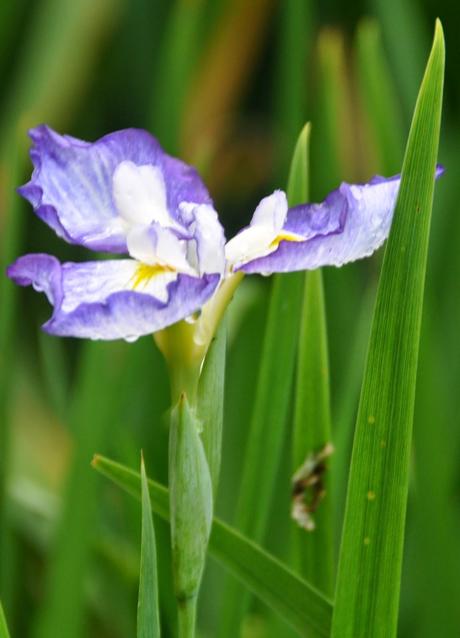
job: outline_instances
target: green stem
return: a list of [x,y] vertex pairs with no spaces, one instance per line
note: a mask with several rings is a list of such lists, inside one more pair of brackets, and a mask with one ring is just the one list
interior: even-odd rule
[[178,627],[179,633],[178,631],[179,638],[195,638],[196,617],[197,603],[197,598],[193,597],[181,602],[178,608],[178,620],[179,622]]

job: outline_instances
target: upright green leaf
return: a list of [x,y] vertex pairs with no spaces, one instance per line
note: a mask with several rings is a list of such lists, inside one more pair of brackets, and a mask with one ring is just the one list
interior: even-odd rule
[[141,466],[141,491],[142,513],[142,529],[139,588],[137,618],[137,638],[160,638],[160,624],[158,604],[158,592],[156,546],[155,535],[150,501],[148,484],[144,461],[142,457]]
[[382,637],[389,638],[396,635],[409,472],[409,463],[421,319],[436,160],[439,142],[445,54],[442,27],[437,21],[433,46],[417,100],[403,165],[402,180],[392,228],[385,254],[379,286],[354,442],[338,575],[332,634],[336,638]]
[[[293,496],[293,506],[298,505],[297,527],[294,539],[298,565],[304,577],[326,594],[332,595],[334,570],[333,549],[332,503],[328,468],[332,451],[327,334],[322,274],[319,269],[305,274],[304,303],[301,319],[296,389],[293,447],[294,489],[299,491]],[[315,473],[318,479],[313,485],[307,486]]]
[[[117,412],[117,403],[113,398],[121,396],[117,385],[122,378],[123,362],[121,356],[126,350],[123,345],[88,342],[84,346],[75,395],[70,413],[71,429],[75,434],[74,449],[63,493],[62,507],[56,528],[54,542],[46,576],[44,601],[34,626],[33,635],[37,638],[58,638],[64,631],[67,638],[76,638],[86,634],[85,623],[85,583],[91,552],[92,541],[96,535],[98,487],[88,467],[88,461],[96,449],[105,446],[106,438]],[[97,401],[94,397],[94,388],[97,388]]]
[[224,317],[206,356],[198,387],[197,408],[198,417],[201,422],[202,432],[201,436],[209,467],[213,490],[213,497],[216,498],[220,470],[223,426],[224,396],[227,331],[226,321]]
[[278,132],[279,140],[276,159],[280,173],[284,175],[300,128],[305,118],[307,94],[307,62],[312,42],[313,18],[313,3],[309,0],[286,0],[279,4],[279,32],[278,59],[275,96],[275,115],[278,122]]
[[356,35],[356,59],[360,92],[363,100],[363,104],[375,143],[375,147],[378,157],[379,171],[385,175],[394,174],[399,169],[401,161],[403,148],[403,134],[401,109],[397,99],[396,89],[392,80],[383,48],[379,27],[375,21],[366,19],[359,24]]
[[2,604],[0,603],[0,638],[10,638],[10,636]]
[[[234,525],[250,538],[260,543],[264,539],[274,486],[283,448],[283,443],[287,435],[287,420],[292,394],[292,386],[298,335],[299,317],[301,308],[303,275],[299,273],[274,275],[273,279],[257,386],[245,454],[245,463],[242,476]],[[218,635],[228,638],[237,634],[249,601],[247,594],[241,590],[233,579],[228,584],[224,597],[224,606]],[[301,176],[305,169],[306,156],[300,152],[295,152],[289,180],[288,197],[290,205],[300,203],[305,189]],[[301,132],[301,140],[308,140],[308,126]]]
[[[62,126],[75,111],[92,64],[97,56],[103,38],[114,22],[118,0],[105,0],[95,3],[90,0],[80,0],[64,3],[59,0],[44,0],[35,8],[33,21],[24,45],[18,48],[18,61],[11,88],[5,99],[0,124],[0,188],[2,192],[0,204],[0,259],[2,276],[0,280],[0,445],[2,452],[0,463],[0,546],[4,545],[5,533],[2,492],[8,454],[8,400],[11,393],[11,365],[15,344],[16,326],[14,320],[18,294],[17,288],[3,276],[6,265],[18,256],[22,232],[22,217],[20,200],[15,191],[20,181],[27,145],[26,128],[45,121],[55,126]],[[7,587],[9,581],[3,577],[7,561],[0,561],[0,585]],[[85,47],[79,46],[84,38]]]
[[[248,588],[274,611],[281,615],[301,636],[306,636],[310,630],[314,630],[319,636],[329,637],[332,608],[331,602],[308,583],[293,573],[279,561],[237,531],[214,517],[209,546],[211,554],[223,565],[236,576],[243,585]],[[136,498],[140,498],[141,488],[139,474],[122,465],[98,455],[93,458],[93,467]],[[153,511],[164,519],[169,519],[168,490],[154,481],[149,481],[150,497]]]
[[209,537],[212,521],[213,503],[211,478],[196,416],[184,394],[172,411],[171,420],[169,454],[169,475],[171,526],[171,538],[175,592],[178,605],[179,638],[193,638],[195,630],[197,600],[205,563]]
[[159,55],[163,63],[158,67],[158,77],[153,95],[153,107],[152,122],[154,130],[158,131],[160,140],[169,152],[177,152],[180,145],[181,120],[187,93],[190,85],[191,75],[197,54],[200,28],[203,15],[204,3],[200,1],[175,0],[172,5],[168,22],[164,32]]
[[385,44],[391,59],[393,72],[397,80],[407,120],[410,116],[413,104],[418,88],[418,83],[423,71],[424,48],[428,41],[428,35],[424,26],[421,5],[410,0],[372,0],[372,6],[382,28]]
[[[321,270],[304,273],[304,296],[300,324],[296,385],[292,460],[294,477],[292,512],[296,522],[293,539],[296,565],[304,577],[326,594],[331,594],[333,587],[333,536],[328,477],[320,477],[320,481],[310,488],[304,486],[313,473],[328,464],[325,459],[318,459],[318,454],[327,453],[331,450],[329,379],[329,370],[323,284]],[[299,139],[294,155],[290,186],[291,192],[296,192],[299,197],[298,203],[308,201],[308,155],[309,127],[307,124]],[[322,500],[322,491],[326,489],[326,498]],[[318,509],[314,501],[318,499]]]

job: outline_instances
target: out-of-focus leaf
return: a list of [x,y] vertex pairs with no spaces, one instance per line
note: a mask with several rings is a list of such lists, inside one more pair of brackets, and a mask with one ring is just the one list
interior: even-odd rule
[[378,171],[384,175],[391,175],[398,171],[401,163],[403,146],[403,137],[402,116],[394,85],[392,81],[383,49],[379,28],[375,21],[367,19],[360,22],[356,35],[356,53],[359,85],[364,106],[372,134],[375,140],[375,150],[378,156],[379,166]]

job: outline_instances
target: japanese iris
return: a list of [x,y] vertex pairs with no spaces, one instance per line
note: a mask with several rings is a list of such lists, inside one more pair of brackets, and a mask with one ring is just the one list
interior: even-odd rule
[[165,153],[155,138],[145,131],[130,128],[107,135],[94,143],[88,143],[69,136],[62,136],[43,125],[29,131],[33,144],[30,155],[34,166],[32,179],[18,190],[32,205],[36,214],[66,241],[97,251],[124,254],[129,257],[61,264],[53,255],[31,254],[21,257],[8,268],[8,276],[20,285],[30,285],[46,294],[54,309],[53,316],[42,328],[51,334],[99,339],[132,339],[157,331],[191,316],[219,293],[236,272],[268,274],[343,264],[369,255],[379,247],[388,235],[400,182],[399,176],[387,179],[378,177],[363,185],[343,184],[320,204],[304,204],[289,209],[285,193],[277,191],[260,202],[249,225],[226,244],[222,227],[205,186],[193,168]]

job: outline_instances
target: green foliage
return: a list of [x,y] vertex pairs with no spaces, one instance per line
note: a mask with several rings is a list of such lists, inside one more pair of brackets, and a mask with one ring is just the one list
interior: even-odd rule
[[0,638],[10,638],[10,636],[2,604],[0,602]]
[[[199,165],[229,238],[248,221],[259,198],[284,184],[295,138],[307,117],[313,124],[309,167],[305,150],[308,132],[304,130],[289,188],[291,204],[311,199],[318,202],[342,181],[365,182],[374,174],[398,173],[428,45],[429,6],[416,0],[371,0],[368,14],[339,2],[243,0],[99,0],[7,0],[0,3],[0,270],[24,252],[46,252],[70,262],[95,257],[78,247],[67,245],[35,217],[14,190],[31,176],[26,129],[45,121],[61,132],[90,140],[129,125],[149,129],[171,153]],[[228,337],[221,331],[211,347],[198,386],[196,415],[211,477],[216,519],[210,539],[210,560],[204,573],[198,618],[199,636],[267,638],[331,634],[332,604],[315,587],[331,593],[331,534],[341,535],[353,435],[380,261],[378,256],[343,268],[278,278],[246,277],[228,310]],[[20,290],[0,276],[0,593],[13,637],[122,638],[135,635],[140,553],[139,504],[111,483],[99,481],[87,464],[96,450],[135,468],[142,448],[154,482],[150,484],[154,513],[167,514],[168,435],[168,375],[162,358],[148,337],[135,344],[93,344],[38,335],[39,325],[50,315],[47,300],[29,290]],[[458,197],[460,128],[456,38],[460,15],[453,0],[441,0],[437,7],[451,42],[446,80],[446,119],[439,159],[448,169],[436,189],[414,418],[414,439],[408,485],[409,414],[413,399],[424,244],[413,260],[414,243],[425,231],[428,190],[418,189],[422,215],[415,215],[408,195],[402,197],[386,260],[387,281],[389,254],[401,256],[401,269],[393,276],[394,297],[382,283],[379,294],[399,307],[380,330],[381,350],[375,350],[376,324],[367,369],[375,387],[385,361],[393,372],[380,383],[381,415],[391,419],[386,450],[373,449],[383,420],[367,427],[362,403],[356,444],[369,434],[354,457],[349,506],[364,514],[370,545],[352,544],[348,513],[343,550],[353,557],[351,576],[342,554],[336,620],[344,613],[344,589],[357,600],[346,609],[365,618],[380,561],[385,561],[376,582],[376,614],[391,597],[391,621],[384,620],[381,632],[393,632],[400,587],[399,638],[455,636],[460,625],[458,468],[460,455],[458,428],[460,361],[460,269]],[[313,515],[318,529],[309,537],[289,517],[293,472],[328,439],[328,378],[317,373],[329,359],[333,454],[329,461],[329,491]],[[159,610],[164,638],[178,635],[169,524],[155,517]],[[429,181],[419,152],[405,157],[405,190]],[[368,470],[363,500],[356,488],[358,458]],[[409,487],[402,581],[399,585],[403,515]],[[410,143],[433,153],[426,131]],[[140,476],[131,474],[135,495],[141,495]],[[151,594],[150,570],[142,586]],[[396,376],[406,360],[406,378]],[[362,580],[354,575],[360,560]],[[389,491],[399,476],[399,489]]]
[[437,22],[433,46],[417,101],[403,165],[402,180],[392,228],[386,250],[378,292],[354,442],[338,575],[332,634],[337,637],[376,636],[396,636],[409,470],[409,462],[423,297],[436,162],[438,151],[444,72],[444,40],[441,24]]
[[220,471],[222,448],[222,441],[224,410],[224,390],[226,355],[227,333],[227,325],[225,317],[210,347],[205,360],[199,382],[197,404],[197,415],[202,429],[201,436],[204,449],[209,467],[213,490],[213,498],[216,499]]
[[138,605],[137,616],[137,638],[160,638],[160,624],[158,602],[158,592],[156,546],[155,536],[146,471],[144,461],[142,457],[141,466],[141,491],[142,513],[142,530]]
[[[229,526],[215,518],[209,544],[210,552],[247,587],[283,617],[301,636],[309,628],[313,629],[321,636],[328,636],[332,609],[330,601],[310,585],[291,572],[288,568],[254,543]],[[93,467],[136,498],[140,497],[140,478],[138,474],[126,467],[109,459],[96,455],[93,460]],[[168,490],[154,481],[149,481],[150,496],[153,511],[163,518],[169,519]]]
[[203,572],[212,519],[213,503],[211,478],[205,453],[199,432],[199,424],[186,396],[182,395],[172,412],[171,419],[169,458],[169,477],[171,524],[171,537],[175,593],[178,602],[180,637],[194,636],[196,603]]

